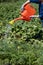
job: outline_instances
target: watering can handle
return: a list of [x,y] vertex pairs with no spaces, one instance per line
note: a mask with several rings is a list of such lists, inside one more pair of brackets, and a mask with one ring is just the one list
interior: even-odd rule
[[39,18],[43,16],[40,15],[33,15],[29,17],[33,18]]

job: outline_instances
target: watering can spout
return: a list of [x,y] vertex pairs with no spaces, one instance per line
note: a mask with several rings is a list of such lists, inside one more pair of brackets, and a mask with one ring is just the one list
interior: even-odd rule
[[23,20],[24,19],[23,16],[21,16],[13,20],[16,22],[18,20]]
[[12,24],[18,20],[23,20],[24,19],[22,15],[21,17],[19,17],[9,22],[9,24]]

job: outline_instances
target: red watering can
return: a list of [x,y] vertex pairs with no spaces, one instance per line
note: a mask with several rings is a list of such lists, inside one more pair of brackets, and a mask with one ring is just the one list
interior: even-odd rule
[[30,21],[31,19],[31,17],[29,16],[35,15],[36,11],[34,8],[34,7],[31,6],[31,4],[27,4],[24,6],[24,10],[20,13],[21,15],[21,16],[9,22],[11,24],[12,24],[16,21],[19,20],[23,20]]

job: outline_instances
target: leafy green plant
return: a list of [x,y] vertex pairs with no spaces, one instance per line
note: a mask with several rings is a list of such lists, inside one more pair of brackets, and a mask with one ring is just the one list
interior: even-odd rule
[[[43,32],[40,22],[40,20],[36,18],[37,19],[33,19],[29,22],[20,20],[14,23],[14,25],[12,26],[9,25],[8,22],[13,19],[19,16],[20,8],[20,7],[23,2],[24,1],[18,1],[15,3],[5,3],[7,4],[3,3],[0,3],[0,57],[1,61],[0,62],[2,61],[4,62],[4,64],[11,63],[9,64],[16,65],[43,65]],[[2,64],[0,63],[0,65],[3,65],[3,63]],[[37,6],[36,4],[35,6]]]

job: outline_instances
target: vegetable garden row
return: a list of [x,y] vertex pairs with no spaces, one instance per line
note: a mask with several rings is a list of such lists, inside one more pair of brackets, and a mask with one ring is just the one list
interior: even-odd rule
[[[0,65],[10,64],[13,65],[43,65],[43,28],[41,26],[40,19],[36,19],[38,18],[35,19],[35,18],[31,20],[30,22],[25,22],[27,21],[20,20],[16,22],[12,25],[8,25],[10,24],[8,22],[13,19],[19,16],[20,15],[19,11],[20,13],[20,8],[23,2],[23,0],[22,1],[18,1],[15,3],[16,2],[12,3],[7,3],[9,2],[5,3],[0,3]],[[39,6],[35,4],[32,5],[35,6],[35,7],[37,11],[38,14],[38,8],[36,8],[36,6]]]

